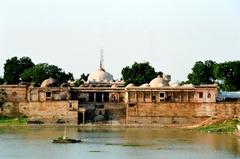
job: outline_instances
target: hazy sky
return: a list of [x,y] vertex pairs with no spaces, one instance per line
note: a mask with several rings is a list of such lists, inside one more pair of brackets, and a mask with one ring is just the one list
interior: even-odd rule
[[186,80],[191,68],[196,61],[210,59],[218,62],[222,62],[232,60],[240,60],[240,0],[84,0],[0,0],[0,76],[3,76],[3,67],[5,60],[14,56],[29,56],[35,64],[44,62],[56,65],[68,72],[72,72],[76,78],[83,73],[93,72],[99,67],[100,49],[104,48],[104,65],[106,70],[114,75],[114,79],[121,78],[121,69],[128,65],[132,65],[135,61],[139,62],[148,61],[156,70],[172,75],[172,80]]

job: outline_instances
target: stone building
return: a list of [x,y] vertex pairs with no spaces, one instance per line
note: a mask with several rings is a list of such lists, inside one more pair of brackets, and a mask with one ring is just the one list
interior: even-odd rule
[[[115,81],[110,73],[106,72],[100,65],[100,68],[94,72],[89,75],[88,79],[82,86],[78,87],[71,87],[71,99],[78,101],[79,108],[84,111],[79,114],[79,123],[83,123],[83,119],[89,121],[109,120],[125,121],[125,114],[126,112],[124,100],[125,93],[124,86],[124,81]],[[83,114],[87,119],[82,118]]]
[[171,77],[170,75],[159,76],[153,79],[150,83],[146,83],[140,86],[136,86],[133,84],[129,84],[125,87],[123,81],[115,81],[112,75],[104,70],[100,65],[99,69],[89,75],[88,79],[84,84],[79,87],[71,87],[66,84],[62,84],[51,78],[47,79],[41,83],[41,87],[35,87],[24,85],[0,85],[0,89],[4,96],[5,103],[1,106],[0,113],[5,116],[22,116],[26,115],[29,119],[29,123],[64,123],[77,124],[93,122],[109,122],[129,124],[178,124],[188,124],[197,123],[214,116],[221,115],[225,115],[240,118],[240,102],[233,103],[219,102],[216,101],[218,94],[217,85],[203,85],[195,86],[191,84],[180,86],[177,84],[169,84]]
[[217,87],[216,85],[199,85],[201,86],[185,85],[181,86],[177,85],[168,85],[171,77],[168,75],[164,75],[162,79],[159,75],[148,84],[144,84],[138,87],[134,86],[134,84],[130,84],[126,87],[125,91],[126,97],[125,101],[126,105],[126,123],[164,123],[181,122],[181,123],[189,121],[190,122],[189,118],[195,116],[194,111],[192,108],[193,105],[207,103],[216,103]]

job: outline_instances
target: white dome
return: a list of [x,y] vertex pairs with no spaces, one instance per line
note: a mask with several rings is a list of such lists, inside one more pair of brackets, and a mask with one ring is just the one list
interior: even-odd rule
[[149,87],[151,86],[147,83],[143,84],[140,86],[138,87],[143,88]]
[[97,70],[89,75],[88,80],[88,82],[109,82],[113,81],[113,76],[109,73],[105,71],[106,70],[100,68],[100,69]]
[[169,85],[169,81],[164,79],[159,76],[158,76],[152,80],[149,84],[151,87],[168,87]]
[[172,87],[180,87],[180,82],[178,81],[176,81],[172,83],[169,85]]
[[130,83],[125,87],[127,88],[131,88],[136,86],[132,83]]
[[46,79],[42,82],[40,87],[47,87],[58,86],[59,82],[58,84],[57,80],[54,79],[50,77],[51,78]]
[[171,83],[171,87],[177,87],[181,86],[177,83],[173,83],[172,85]]

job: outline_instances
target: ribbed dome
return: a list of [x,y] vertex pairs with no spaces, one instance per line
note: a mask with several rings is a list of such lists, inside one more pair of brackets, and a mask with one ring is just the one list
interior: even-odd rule
[[50,78],[47,79],[42,82],[40,87],[58,87],[59,86],[59,82],[56,80],[50,77]]
[[158,76],[152,80],[149,84],[151,87],[168,87],[169,85],[169,81],[164,79],[165,78],[163,78],[159,76]]
[[97,70],[89,75],[88,80],[88,82],[108,82],[113,81],[113,76],[109,73],[104,70],[104,69],[101,68]]

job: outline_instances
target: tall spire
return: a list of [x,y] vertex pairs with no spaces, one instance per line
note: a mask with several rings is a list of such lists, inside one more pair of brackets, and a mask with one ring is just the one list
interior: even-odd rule
[[100,52],[100,69],[104,70],[103,67],[103,61],[104,63],[103,54],[103,49],[101,49]]

